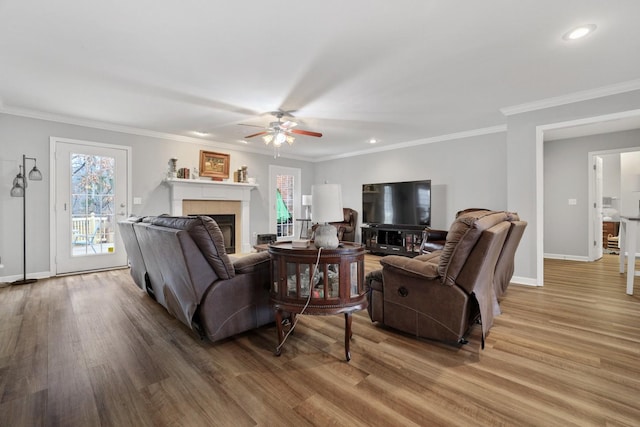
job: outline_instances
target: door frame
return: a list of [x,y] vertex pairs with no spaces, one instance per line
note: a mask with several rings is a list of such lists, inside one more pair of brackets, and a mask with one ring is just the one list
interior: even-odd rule
[[[88,146],[122,150],[126,151],[127,159],[126,171],[127,179],[126,189],[127,193],[126,197],[127,209],[126,216],[131,215],[129,210],[132,205],[132,184],[131,180],[132,172],[132,148],[129,146],[105,143],[52,136],[50,139],[50,150],[49,154],[50,164],[50,176],[55,177],[57,172],[56,149],[58,143],[78,144]],[[56,259],[57,253],[57,198],[56,179],[50,179],[50,192],[49,196],[50,200],[50,251],[50,271],[52,276],[57,276],[57,263]]]

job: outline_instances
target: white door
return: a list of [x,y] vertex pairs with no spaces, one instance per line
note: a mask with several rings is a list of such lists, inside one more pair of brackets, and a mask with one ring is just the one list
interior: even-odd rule
[[61,274],[115,268],[127,265],[127,257],[116,222],[128,216],[130,147],[126,147],[56,138],[51,138],[51,145],[53,164],[52,169],[55,179],[52,198],[55,202],[55,225],[52,240],[55,255],[53,264],[55,273]]
[[590,260],[594,261],[603,257],[603,243],[602,239],[603,223],[602,203],[603,191],[603,158],[599,156],[595,156],[593,159],[593,169],[594,201],[592,206],[593,212],[593,232],[592,249],[590,252]]
[[278,240],[292,240],[299,234],[300,222],[295,220],[302,217],[298,214],[301,210],[301,191],[300,187],[301,177],[301,170],[297,168],[282,167],[272,165],[268,168],[270,177],[269,181],[270,219],[270,233],[276,234]]

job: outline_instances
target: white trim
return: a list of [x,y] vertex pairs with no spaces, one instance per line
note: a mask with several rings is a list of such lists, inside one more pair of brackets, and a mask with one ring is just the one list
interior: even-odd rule
[[[109,131],[149,137],[168,140],[203,145],[223,149],[245,152],[249,152],[266,155],[273,156],[273,151],[266,147],[262,148],[249,147],[245,144],[239,142],[235,144],[214,141],[193,137],[163,132],[159,132],[146,129],[114,124],[47,113],[31,110],[15,108],[8,108],[0,105],[0,113],[61,123]],[[300,156],[286,154],[279,156],[297,160],[306,161],[310,161],[310,159]]]
[[637,90],[640,90],[640,79],[629,81],[597,88],[576,92],[569,94],[535,101],[501,108],[500,112],[506,116],[550,108],[583,101],[624,93]]
[[542,131],[552,130],[570,127],[574,127],[608,121],[623,119],[640,116],[640,109],[636,109],[632,110],[627,110],[619,112],[597,116],[590,117],[549,124],[541,125],[539,127]]
[[[256,153],[273,157],[273,151],[268,147],[261,145],[257,147],[252,147],[239,142],[234,144],[175,134],[160,132],[139,128],[70,117],[23,109],[4,107],[0,104],[0,113],[86,127],[103,130],[181,142],[197,144],[235,151]],[[502,132],[506,132],[507,126],[503,124],[490,127],[475,129],[389,145],[384,147],[378,147],[370,149],[318,158],[312,158],[280,151],[278,157],[315,163],[343,158],[347,158],[361,155],[394,150],[401,148],[416,146],[438,142],[465,138]]]
[[538,287],[542,286],[542,284],[538,284],[537,280],[534,278],[518,276],[513,276],[510,282],[514,284],[515,284]]
[[466,138],[504,132],[508,131],[506,125],[497,125],[490,127],[482,128],[464,131],[448,134],[420,139],[411,141],[403,142],[381,147],[374,148],[341,154],[329,156],[312,160],[314,162],[333,160],[342,158],[346,158],[368,154],[390,151],[398,149],[424,145],[439,142]]
[[537,286],[543,286],[544,280],[544,264],[543,260],[544,256],[544,133],[541,126],[536,126],[535,178],[536,186],[535,190],[536,198],[536,266]]
[[557,254],[545,253],[544,256],[545,259],[570,260],[569,261],[591,262],[594,261],[589,258],[590,257],[584,256],[577,256],[571,255]]
[[[0,284],[4,283],[7,285],[11,285],[11,282],[18,280],[23,280],[23,274],[18,274],[16,275],[7,276],[3,277],[0,277]],[[34,278],[37,279],[44,279],[52,277],[54,275],[49,271],[40,272],[28,273],[28,279]]]

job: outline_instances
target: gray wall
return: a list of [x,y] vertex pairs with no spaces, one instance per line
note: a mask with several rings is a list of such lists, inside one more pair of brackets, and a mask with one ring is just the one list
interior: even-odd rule
[[471,207],[478,207],[494,209],[506,209],[506,132],[492,134],[438,142],[423,145],[319,163],[316,168],[316,182],[341,183],[345,206],[361,211],[362,201],[362,184],[395,181],[430,179],[432,184],[432,229],[448,229],[457,211]]
[[[330,182],[343,184],[344,205],[360,210],[362,183],[422,179],[431,179],[433,186],[433,228],[448,228],[457,210],[469,207],[484,207],[516,211],[530,224],[517,251],[514,280],[536,284],[541,276],[542,234],[538,240],[538,232],[543,230],[542,200],[539,207],[536,195],[538,181],[543,192],[543,172],[538,176],[536,143],[538,126],[640,109],[640,90],[571,104],[507,116],[507,132],[458,139],[316,163],[231,151],[232,169],[245,164],[262,185],[252,199],[252,232],[262,232],[268,229],[268,198],[264,186],[267,182],[269,163],[302,168],[303,194],[309,194],[312,183]],[[14,249],[21,242],[19,201],[8,196],[11,182],[16,172],[18,160],[23,152],[40,160],[39,165],[45,175],[44,185],[31,185],[28,202],[37,204],[37,208],[28,210],[29,272],[44,272],[49,270],[49,179],[49,137],[53,136],[131,146],[133,150],[133,196],[143,198],[144,204],[134,209],[134,213],[155,214],[168,210],[168,192],[160,183],[168,158],[174,156],[185,166],[188,158],[195,162],[201,148],[216,151],[214,145],[199,145],[0,114],[0,174],[2,181],[0,200],[0,255],[6,267],[0,276],[18,275],[21,271],[21,254]],[[541,150],[539,162],[545,164]],[[537,225],[539,209],[541,225]]]
[[[640,130],[627,131],[544,142],[544,252],[548,254],[587,258],[589,254],[589,193],[589,153],[606,150],[640,147]],[[610,168],[620,176],[620,167],[606,167],[613,162],[603,162],[604,174]],[[614,190],[613,184],[606,187],[609,192],[619,196],[620,189]],[[577,205],[568,205],[569,198],[577,199]],[[613,195],[606,192],[603,184],[603,195]],[[613,178],[605,181],[614,182]],[[619,154],[613,157],[619,158]]]
[[0,255],[5,268],[0,270],[0,278],[22,275],[22,198],[10,198],[10,189],[23,154],[38,159],[38,166],[44,174],[44,181],[30,183],[27,195],[27,272],[46,277],[50,269],[50,228],[49,224],[50,164],[50,136],[126,146],[132,147],[132,196],[142,198],[143,204],[130,206],[131,213],[139,215],[153,215],[170,212],[169,188],[162,184],[169,158],[178,157],[178,167],[195,167],[199,161],[199,150],[204,150],[229,153],[232,171],[243,165],[248,165],[249,175],[257,178],[258,188],[252,191],[251,208],[251,233],[268,233],[268,164],[300,168],[302,172],[302,190],[304,194],[310,193],[315,167],[313,163],[239,151],[235,151],[209,144],[203,144],[148,137],[4,114],[0,114]]

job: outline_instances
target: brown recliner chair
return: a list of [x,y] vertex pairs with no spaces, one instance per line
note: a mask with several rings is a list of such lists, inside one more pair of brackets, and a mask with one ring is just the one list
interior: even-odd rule
[[442,250],[446,242],[447,230],[438,230],[427,228],[423,231],[423,238],[420,249],[420,254],[426,254],[434,252],[438,250]]
[[[518,214],[514,212],[507,212],[507,218],[510,223],[510,228],[496,265],[496,269],[494,273],[494,287],[498,301],[504,295],[512,277],[513,278],[515,253],[523,235],[527,225],[527,221],[521,221]],[[468,214],[475,212],[490,212],[490,210],[485,208],[469,208],[456,213],[456,218],[461,215]]]
[[[343,221],[337,222],[328,223],[336,227],[337,231],[338,240],[342,241],[346,241],[355,242],[355,238],[357,223],[358,213],[356,210],[349,208],[343,208],[343,214],[344,218]],[[312,228],[313,235],[315,235],[315,231],[317,227],[316,223]]]
[[494,284],[496,265],[511,227],[511,214],[506,212],[473,211],[460,214],[449,229],[445,246],[442,251],[410,258],[395,256],[388,256],[381,259],[382,268],[367,275],[369,305],[368,309],[371,320],[420,337],[449,342],[466,342],[465,336],[476,320],[481,319],[483,347],[485,337],[493,323],[493,316],[499,312]]
[[494,287],[497,299],[500,300],[503,296],[513,276],[514,270],[514,262],[515,254],[528,222],[519,220],[517,214],[513,214],[511,221],[510,228],[503,247],[497,262],[494,277]]

